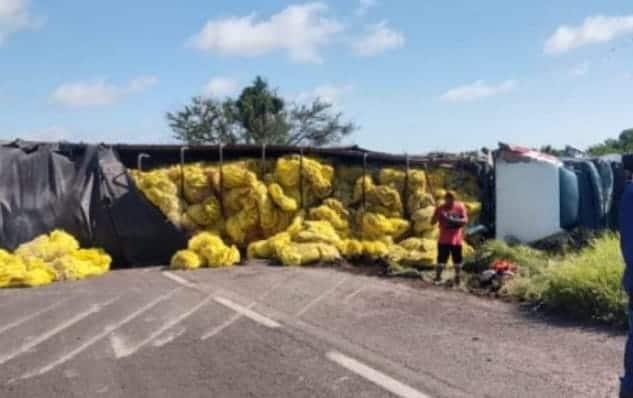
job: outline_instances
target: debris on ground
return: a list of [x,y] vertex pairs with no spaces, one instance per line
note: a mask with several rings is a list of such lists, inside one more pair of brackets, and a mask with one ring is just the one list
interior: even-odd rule
[[0,287],[33,287],[46,285],[56,281],[69,280],[78,280],[101,275],[109,270],[112,258],[102,249],[81,249],[79,243],[72,235],[60,230],[54,230],[50,234],[39,236],[29,242],[22,244],[12,253],[0,249]]

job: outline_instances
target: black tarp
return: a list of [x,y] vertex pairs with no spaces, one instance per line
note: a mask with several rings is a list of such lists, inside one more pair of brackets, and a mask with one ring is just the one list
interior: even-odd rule
[[115,266],[165,264],[174,252],[186,245],[186,236],[164,218],[161,212],[147,201],[131,181],[123,164],[119,161],[113,148],[107,146],[52,144],[36,144],[16,142],[8,145],[0,146],[0,247],[13,250],[20,244],[57,228],[66,230],[78,239],[83,246],[101,247],[112,255]]

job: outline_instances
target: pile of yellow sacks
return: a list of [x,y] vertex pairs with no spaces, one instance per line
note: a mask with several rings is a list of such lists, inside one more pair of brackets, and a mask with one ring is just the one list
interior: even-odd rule
[[64,231],[56,230],[47,235],[42,235],[27,243],[22,244],[12,253],[0,249],[0,287],[32,287],[46,285],[56,281],[67,280],[77,280],[104,274],[110,269],[111,257],[101,249],[81,249],[76,239]]
[[160,208],[171,222],[189,232],[192,237],[188,249],[176,253],[172,259],[172,267],[182,269],[229,266],[240,262],[239,249],[245,250],[249,258],[269,259],[285,265],[298,265],[341,260],[386,260],[403,264],[430,265],[435,261],[437,229],[430,224],[438,196],[443,196],[445,189],[454,189],[465,201],[473,221],[482,207],[477,201],[477,182],[473,175],[438,168],[429,172],[419,169],[404,170],[393,168],[370,170],[365,175],[360,167],[333,166],[313,158],[290,155],[272,161],[244,160],[227,163],[221,167],[216,163],[198,163],[161,168],[145,172],[131,169],[130,174],[138,187],[153,204]]

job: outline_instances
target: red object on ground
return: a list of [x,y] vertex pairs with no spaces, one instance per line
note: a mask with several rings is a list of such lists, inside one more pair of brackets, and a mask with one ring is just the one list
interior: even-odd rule
[[491,268],[495,270],[497,272],[501,273],[509,271],[513,272],[517,272],[518,268],[516,265],[509,261],[505,260],[497,260],[492,263],[492,264]]

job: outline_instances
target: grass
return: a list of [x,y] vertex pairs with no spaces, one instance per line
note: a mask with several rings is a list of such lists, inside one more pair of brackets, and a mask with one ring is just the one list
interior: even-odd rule
[[627,297],[621,286],[624,264],[620,253],[619,238],[614,234],[606,234],[592,240],[586,248],[562,255],[554,255],[524,246],[510,246],[502,242],[495,241],[487,242],[471,260],[489,264],[496,259],[506,259],[520,265],[520,274],[505,285],[502,292],[526,302],[542,305],[548,310],[582,320],[590,319],[618,326],[626,325],[626,313]]

